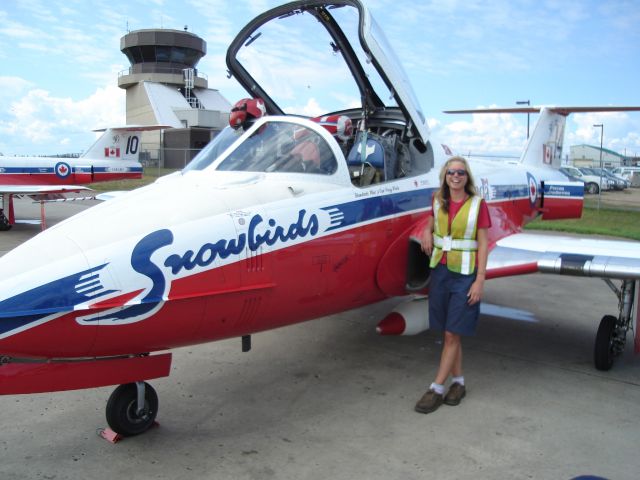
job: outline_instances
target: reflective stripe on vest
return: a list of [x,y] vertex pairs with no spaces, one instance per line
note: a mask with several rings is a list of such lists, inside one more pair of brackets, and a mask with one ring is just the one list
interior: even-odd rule
[[[477,240],[466,240],[452,239],[451,249],[456,250],[468,250],[472,251],[477,250],[478,244]],[[439,247],[437,248],[442,248],[444,243],[442,237],[434,235],[434,246]]]
[[[477,223],[481,198],[476,195],[467,199],[453,219],[451,225],[451,249],[447,253],[447,266],[449,270],[468,275],[475,271],[477,244],[476,236],[477,230]],[[436,267],[443,257],[443,239],[449,231],[448,218],[448,212],[443,211],[437,199],[434,199],[433,205],[434,223],[434,246],[430,264],[431,269]]]

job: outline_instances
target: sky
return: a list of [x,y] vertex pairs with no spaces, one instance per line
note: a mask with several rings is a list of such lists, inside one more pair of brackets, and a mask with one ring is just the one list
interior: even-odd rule
[[[640,0],[593,1],[589,0],[443,0],[429,1],[397,0],[365,0],[403,65],[429,122],[433,138],[460,153],[519,155],[527,139],[527,114],[471,115],[446,115],[443,110],[516,106],[516,102],[529,100],[532,105],[584,106],[595,105],[640,105]],[[0,2],[0,152],[6,155],[40,155],[81,152],[89,147],[95,137],[91,129],[125,125],[125,92],[117,86],[118,74],[130,67],[127,59],[120,51],[120,38],[129,31],[150,28],[188,29],[207,41],[207,54],[198,65],[198,71],[207,75],[209,84],[232,103],[248,95],[233,78],[227,78],[225,59],[227,45],[247,22],[265,10],[284,2],[271,0],[4,0]],[[564,149],[577,144],[599,145],[601,130],[592,125],[603,124],[603,145],[622,154],[640,156],[640,112],[574,114],[568,118]],[[538,117],[531,114],[531,128]]]

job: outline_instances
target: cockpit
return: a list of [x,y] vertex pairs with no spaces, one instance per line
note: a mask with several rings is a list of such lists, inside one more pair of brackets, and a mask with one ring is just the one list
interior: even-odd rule
[[[337,159],[327,141],[315,131],[300,124],[278,121],[268,121],[261,125],[227,154],[213,168],[218,171],[225,171],[299,173],[331,175],[337,171]],[[228,127],[221,132],[184,170],[202,170],[212,164],[240,137],[242,132]]]
[[416,141],[410,142],[402,140],[403,130],[398,128],[394,122],[382,121],[374,127],[354,132],[350,118],[344,115],[332,115],[310,119],[326,133],[322,135],[299,117],[268,116],[259,121],[254,128],[247,125],[247,129],[227,127],[214,138],[187,166],[184,171],[211,169],[217,171],[257,172],[264,173],[308,174],[332,176],[340,170],[339,165],[344,165],[341,170],[348,171],[350,182],[358,188],[412,176],[428,171],[433,164],[433,153],[429,144],[425,147]]

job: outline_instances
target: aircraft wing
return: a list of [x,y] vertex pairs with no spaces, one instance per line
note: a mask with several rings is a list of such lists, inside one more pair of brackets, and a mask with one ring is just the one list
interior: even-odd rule
[[86,199],[86,197],[78,198],[72,197],[68,197],[68,194],[81,192],[83,191],[90,192],[94,191],[88,187],[73,185],[0,185],[0,196],[11,195],[21,196],[26,195],[35,201],[59,201],[65,199],[74,200]]
[[538,272],[568,275],[632,280],[640,278],[640,242],[574,237],[551,234],[518,233],[499,240],[489,254],[487,269],[487,276],[492,278]]
[[[619,316],[605,315],[601,320],[596,339],[594,357],[596,368],[607,371],[613,363],[613,358],[621,353],[624,348],[626,331],[633,329],[632,323],[635,316],[635,330],[634,349],[636,353],[640,353],[640,309],[637,302],[640,297],[640,242],[564,236],[551,234],[518,233],[498,240],[488,256],[487,277],[492,278],[538,272],[545,273],[602,278],[619,298]],[[620,287],[615,286],[612,282],[613,278],[621,281]]]
[[90,191],[91,189],[87,187],[74,185],[0,185],[0,194],[27,195],[38,195],[57,194],[76,193],[82,191]]
[[[13,197],[25,195],[38,202],[47,202],[77,200],[83,200],[92,197],[79,197],[69,196],[69,194],[76,193],[83,191],[92,192],[90,188],[74,185],[0,185],[0,196],[3,208],[0,212],[0,230],[4,231],[10,229],[12,225],[16,222],[13,206]],[[40,222],[45,229],[46,227],[44,209],[42,209]]]

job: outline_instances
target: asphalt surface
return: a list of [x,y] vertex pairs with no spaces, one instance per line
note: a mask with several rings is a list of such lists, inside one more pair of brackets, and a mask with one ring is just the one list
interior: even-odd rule
[[[596,371],[592,365],[593,342],[600,317],[617,312],[617,299],[601,280],[537,275],[488,281],[478,335],[464,342],[467,396],[458,407],[443,406],[429,416],[413,412],[413,407],[436,373],[441,346],[439,335],[429,332],[411,337],[378,337],[374,331],[377,323],[399,299],[254,336],[252,352],[242,354],[240,339],[175,350],[171,377],[152,381],[160,397],[159,426],[142,435],[112,445],[98,436],[97,431],[105,427],[104,408],[112,388],[23,396],[0,396],[0,479],[372,479],[569,479],[585,474],[614,479],[640,479],[640,358],[632,355],[632,338],[628,339],[627,350],[608,373]],[[16,225],[12,231],[0,233],[0,254],[39,232],[38,225]],[[47,206],[49,224],[87,207],[86,203]],[[16,205],[17,216],[38,218],[39,209],[25,200]]]

